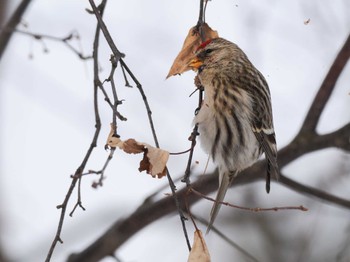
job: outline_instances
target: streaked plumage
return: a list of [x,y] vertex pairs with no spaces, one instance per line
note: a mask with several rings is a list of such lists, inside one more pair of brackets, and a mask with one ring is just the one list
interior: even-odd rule
[[[199,124],[200,140],[203,148],[211,155],[219,170],[219,187],[216,199],[217,203],[223,201],[227,190],[235,176],[241,171],[253,164],[261,154],[265,153],[267,163],[266,190],[270,191],[270,177],[271,173],[278,179],[277,154],[275,135],[273,125],[270,94],[268,86],[264,77],[253,65],[244,53],[237,45],[222,38],[216,38],[203,43],[198,49],[190,64],[193,69],[198,70],[198,77],[204,89],[205,95],[201,108],[194,121]],[[207,231],[209,231],[219,211],[220,204],[214,203]]]

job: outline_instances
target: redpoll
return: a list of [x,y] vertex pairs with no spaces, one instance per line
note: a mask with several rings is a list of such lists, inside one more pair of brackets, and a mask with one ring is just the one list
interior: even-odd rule
[[200,140],[203,148],[209,153],[219,169],[219,187],[215,202],[212,208],[207,233],[210,230],[218,213],[228,188],[239,172],[250,166],[264,153],[267,160],[266,191],[270,191],[270,177],[272,173],[278,180],[277,151],[273,123],[270,93],[267,82],[261,73],[254,67],[245,54],[237,45],[222,38],[215,38],[201,44],[195,54],[195,58],[190,61],[189,66],[194,70],[198,71],[198,78],[204,89],[205,96],[200,110],[194,120],[199,126]]

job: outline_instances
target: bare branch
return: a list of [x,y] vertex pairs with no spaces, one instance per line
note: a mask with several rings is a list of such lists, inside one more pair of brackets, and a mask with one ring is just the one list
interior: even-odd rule
[[323,135],[312,134],[306,133],[299,133],[290,144],[278,151],[278,163],[281,168],[292,162],[292,161],[305,154],[313,151],[332,147],[341,149],[346,151],[350,151],[350,145],[349,141],[350,131],[350,122],[341,128],[331,133]]
[[[267,208],[255,207],[251,207],[241,206],[229,203],[230,202],[227,202],[221,201],[217,203],[238,209],[253,212],[259,212],[272,211],[289,210],[293,210],[308,211],[308,209],[303,206],[291,206],[271,207]],[[196,190],[192,189],[189,189],[189,192],[194,193],[204,199],[208,200],[212,202],[217,202],[216,200],[210,197],[204,195]]]
[[[85,261],[89,262],[98,261],[105,256],[114,252],[132,236],[137,232],[151,223],[166,215],[175,212],[177,209],[173,201],[172,197],[166,197],[156,202],[148,201],[142,204],[136,211],[126,218],[118,221],[113,225],[98,239],[83,251],[79,253],[70,255],[68,262],[79,261]],[[321,136],[311,140],[307,143],[292,142],[290,145],[279,151],[280,167],[286,166],[286,165],[304,154],[328,147],[339,147],[350,151],[349,145],[350,123],[342,128],[332,133]],[[306,193],[326,202],[350,209],[350,201],[336,197],[316,189],[304,185],[282,176],[279,182],[284,185],[303,194]],[[266,163],[265,161],[260,161],[251,167],[245,170],[234,180],[233,186],[255,182],[264,178],[261,174],[264,174]],[[192,187],[203,194],[208,194],[218,188],[217,172],[212,174],[200,177],[196,182],[192,183]],[[186,187],[177,192],[177,196],[180,201],[180,208],[185,210],[185,198],[189,205],[190,205],[203,198],[195,194],[188,194],[188,189]]]
[[110,34],[109,33],[100,13],[94,2],[94,0],[89,0],[91,6],[96,17],[98,21],[98,24],[105,37],[106,40],[111,49],[116,60],[117,61],[119,61],[122,57],[126,56],[118,50]]
[[146,108],[147,114],[149,121],[149,125],[150,123],[151,130],[155,144],[156,147],[160,147],[158,139],[156,133],[153,120],[152,117],[152,112],[148,102],[147,96],[146,95],[141,84],[136,77],[129,68],[126,64],[123,59],[120,59],[120,63],[122,67],[129,75],[136,85],[136,86],[140,93],[143,100],[144,104]]
[[321,190],[298,183],[295,181],[281,174],[280,179],[282,184],[289,187],[291,189],[298,192],[303,194],[304,195],[309,195],[329,203],[344,207],[350,209],[350,201],[327,193]]
[[[73,177],[72,181],[65,198],[62,204],[57,207],[61,209],[61,213],[57,229],[56,234],[48,252],[45,262],[49,262],[50,261],[54,250],[58,241],[59,242],[64,243],[61,239],[61,234],[64,220],[68,203],[70,199],[77,182],[80,181],[82,175],[85,168],[87,162],[90,157],[93,150],[96,146],[99,135],[101,128],[101,122],[99,114],[98,105],[98,52],[100,29],[98,24],[96,28],[93,50],[94,66],[94,101],[95,123],[95,132],[90,146],[82,162],[76,171]],[[101,7],[100,11],[102,16],[106,1],[107,0],[102,0]],[[80,190],[78,193],[78,206],[81,202],[79,195],[80,195]]]
[[106,170],[106,169],[113,157],[114,156],[115,148],[111,148],[110,153],[107,158],[107,159],[104,164],[101,170],[97,171],[90,170],[89,173],[90,174],[95,174],[100,175],[100,177],[98,181],[94,181],[92,185],[93,188],[98,188],[100,185],[101,187],[103,186],[104,174]]
[[22,1],[19,5],[14,13],[3,29],[0,34],[0,60],[13,33],[13,31],[12,31],[18,24],[21,20],[23,15],[31,2],[31,0],[22,0]]
[[340,51],[336,57],[315,97],[302,126],[300,132],[306,132],[308,131],[315,132],[319,119],[324,108],[329,99],[332,92],[340,75],[348,61],[350,57],[350,35],[349,35],[343,46]]
[[[86,56],[79,50],[72,45],[70,43],[71,40],[76,39],[80,39],[78,33],[73,31],[73,32],[68,34],[67,36],[61,37],[54,36],[50,35],[35,33],[30,32],[21,30],[19,29],[13,29],[13,32],[21,34],[26,35],[35,39],[35,40],[42,41],[45,39],[49,40],[63,43],[69,49],[79,57],[80,59],[85,60],[91,59],[93,57],[90,55]],[[44,51],[49,51],[43,41]]]
[[[149,121],[152,133],[156,147],[159,148],[159,144],[154,125],[152,117],[152,112],[149,105],[148,100],[140,82],[138,80],[126,64],[122,59],[125,55],[119,52],[101,16],[98,11],[98,9],[95,4],[93,0],[89,0],[91,6],[96,17],[98,21],[98,25],[99,25],[105,37],[108,44],[113,52],[113,56],[115,59],[113,66],[116,67],[118,62],[119,61],[123,69],[127,72],[132,79],[136,85],[141,95],[146,108]],[[191,248],[190,243],[185,225],[186,216],[184,216],[181,208],[179,208],[180,204],[176,194],[176,188],[173,181],[171,177],[168,168],[167,171],[167,177],[171,191],[172,191],[173,199],[177,208],[183,228],[185,238],[189,251]]]

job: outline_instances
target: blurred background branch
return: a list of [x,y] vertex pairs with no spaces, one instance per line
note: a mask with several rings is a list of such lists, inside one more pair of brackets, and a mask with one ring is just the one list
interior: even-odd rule
[[321,87],[319,89],[318,93],[317,93],[304,121],[303,125],[300,132],[315,132],[318,123],[322,112],[332,93],[336,85],[338,79],[341,73],[343,72],[344,68],[348,62],[350,55],[350,34],[346,40],[342,48],[337,55],[326,76],[322,83]]
[[[5,50],[9,41],[10,41],[13,31],[21,21],[23,15],[32,1],[30,0],[22,0],[22,1],[18,6],[14,13],[6,24],[1,28],[0,37],[0,61]],[[5,8],[1,8],[2,11],[6,10]]]

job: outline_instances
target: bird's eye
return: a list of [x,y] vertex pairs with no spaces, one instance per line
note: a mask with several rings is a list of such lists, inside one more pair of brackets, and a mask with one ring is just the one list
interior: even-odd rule
[[206,49],[205,52],[206,54],[210,54],[213,50],[214,49]]

